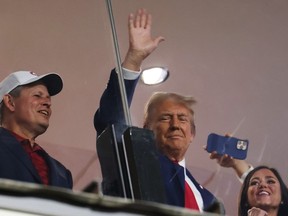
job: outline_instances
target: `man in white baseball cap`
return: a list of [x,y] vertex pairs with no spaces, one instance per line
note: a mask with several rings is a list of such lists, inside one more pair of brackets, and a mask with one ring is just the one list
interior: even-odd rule
[[36,143],[35,139],[46,131],[49,125],[49,120],[52,113],[51,106],[51,97],[59,93],[63,87],[63,83],[61,77],[55,73],[50,73],[38,76],[36,73],[29,71],[17,71],[7,76],[0,84],[0,174],[0,178],[8,179],[67,188],[72,188],[73,185],[71,172],[67,169],[59,162],[53,158],[40,146]]
[[0,84],[0,102],[2,102],[2,100],[5,94],[7,94],[18,86],[25,85],[41,80],[46,86],[51,97],[52,96],[57,94],[62,90],[63,86],[63,83],[61,78],[58,74],[52,73],[47,74],[38,76],[36,73],[29,71],[19,71],[12,73],[5,78]]

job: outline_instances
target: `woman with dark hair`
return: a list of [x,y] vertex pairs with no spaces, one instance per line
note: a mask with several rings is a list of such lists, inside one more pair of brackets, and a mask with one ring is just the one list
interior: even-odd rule
[[238,211],[238,216],[288,216],[288,190],[279,173],[276,169],[265,166],[258,166],[249,172],[243,183],[241,190]]

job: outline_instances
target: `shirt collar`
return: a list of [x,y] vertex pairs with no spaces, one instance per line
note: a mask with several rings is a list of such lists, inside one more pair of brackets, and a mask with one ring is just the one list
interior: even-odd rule
[[177,163],[180,165],[185,169],[186,167],[185,158]]
[[38,151],[40,150],[44,151],[43,148],[36,143],[34,143],[33,148],[31,145],[29,139],[25,138],[14,132],[9,130],[9,131],[17,140],[19,142],[24,146],[25,146],[25,143],[23,141],[27,140],[29,144],[29,149],[30,147],[32,151]]
[[17,141],[21,142],[25,140],[27,140],[27,139],[21,136],[14,132],[9,130],[9,131],[17,140]]

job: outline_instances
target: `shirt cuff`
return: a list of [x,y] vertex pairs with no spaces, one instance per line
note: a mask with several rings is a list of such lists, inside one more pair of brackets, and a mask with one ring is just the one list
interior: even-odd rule
[[[123,78],[126,80],[135,80],[140,76],[141,72],[141,70],[139,71],[135,71],[127,69],[123,67],[122,68]],[[116,67],[116,71],[118,74],[118,71]]]
[[249,173],[249,172],[253,170],[255,168],[253,166],[249,164],[249,169],[243,173],[241,177],[239,179],[240,182],[243,183],[246,177]]

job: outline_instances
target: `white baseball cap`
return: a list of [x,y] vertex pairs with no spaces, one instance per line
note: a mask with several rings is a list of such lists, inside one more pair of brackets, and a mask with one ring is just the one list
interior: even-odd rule
[[46,85],[48,92],[51,96],[58,94],[62,89],[63,87],[63,83],[61,78],[58,74],[54,73],[50,73],[38,76],[36,73],[29,71],[18,71],[13,73],[12,73],[5,78],[5,79],[1,81],[0,86],[0,103],[2,102],[4,95],[8,94],[10,92],[17,87],[20,86],[32,83],[40,80]]

